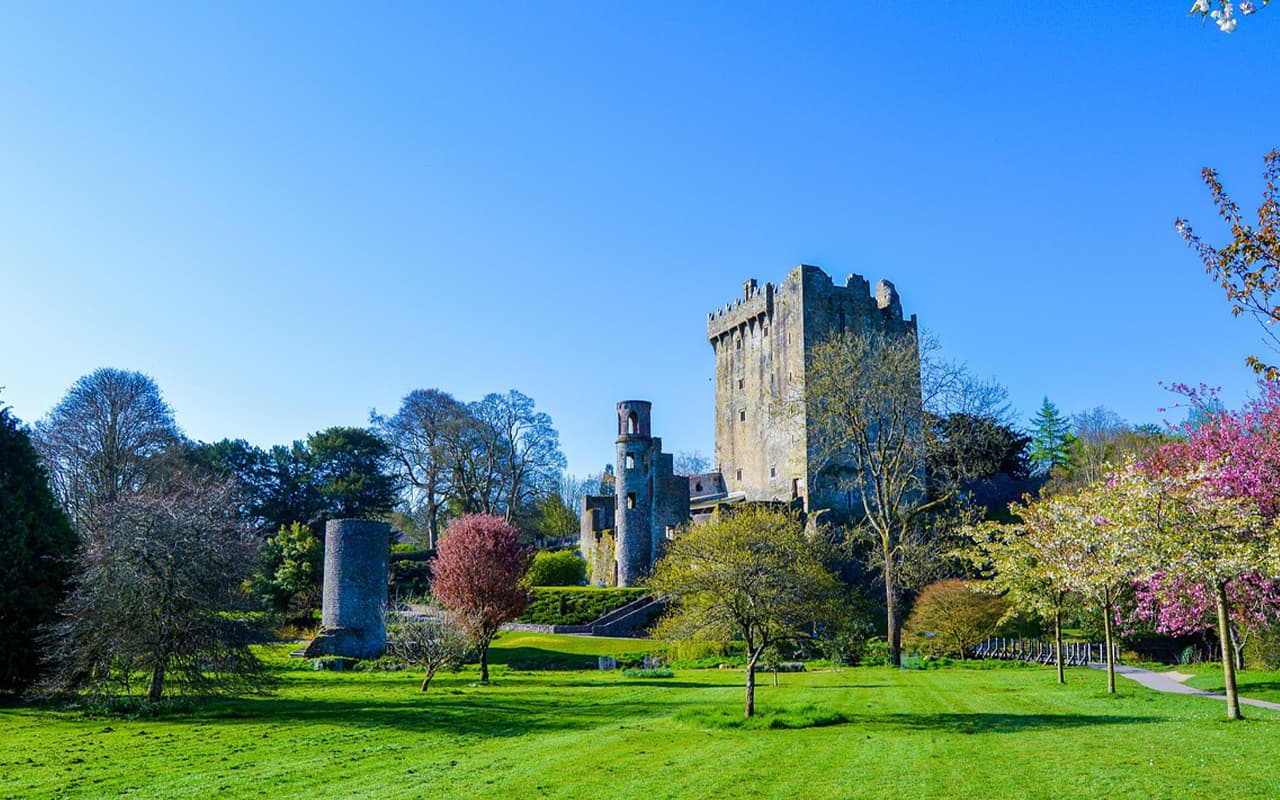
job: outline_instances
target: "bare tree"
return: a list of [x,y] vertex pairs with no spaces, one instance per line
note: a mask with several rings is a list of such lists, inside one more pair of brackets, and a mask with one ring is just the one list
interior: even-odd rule
[[409,495],[406,499],[411,507],[422,509],[426,518],[428,533],[427,548],[435,548],[439,533],[439,515],[450,495],[454,470],[450,454],[450,433],[466,414],[465,408],[449,394],[435,389],[413,391],[404,398],[399,411],[390,418],[373,413],[370,422],[389,445],[392,463]]
[[680,451],[675,454],[673,461],[673,472],[677,475],[694,475],[708,472],[711,468],[711,462],[709,458],[699,451]]
[[96,505],[111,503],[141,487],[148,462],[182,439],[174,417],[155,382],[145,374],[103,367],[79,379],[43,421],[36,423],[34,441],[61,503],[78,526]]
[[264,677],[261,666],[249,649],[248,628],[224,615],[240,601],[242,583],[252,569],[252,534],[237,513],[230,481],[199,473],[176,456],[166,460],[165,469],[155,469],[144,488],[98,507],[83,525],[84,546],[80,552],[70,595],[60,608],[60,619],[44,634],[54,666],[48,690],[64,692],[88,691],[97,695],[134,695],[134,676],[146,675],[146,700],[158,703],[173,682],[195,693],[230,691],[258,686]]
[[405,616],[398,614],[389,614],[387,622],[388,639],[386,654],[408,665],[423,669],[426,674],[419,690],[426,692],[433,677],[441,669],[456,673],[461,668],[472,648],[463,628],[454,621],[452,615],[446,609],[436,608],[428,615]]
[[517,512],[531,503],[537,496],[553,491],[561,470],[567,465],[560,449],[558,435],[548,414],[536,411],[532,399],[512,389],[506,395],[490,394],[481,401],[477,411],[495,437],[494,443],[499,454],[498,461],[502,479],[500,507],[504,509],[506,518],[509,522]]
[[[857,497],[853,533],[875,545],[874,564],[883,577],[891,658],[900,658],[902,621],[899,606],[902,591],[935,578],[943,546],[940,531],[955,527],[948,522],[949,507],[965,476],[962,471],[930,475],[926,468],[931,450],[939,447],[937,426],[926,424],[926,412],[938,416],[953,414],[992,421],[1008,415],[1003,388],[993,382],[975,378],[963,366],[941,358],[935,341],[910,332],[891,336],[872,331],[836,333],[814,347],[802,392],[789,397],[778,412],[785,418],[806,414],[810,452],[821,475]],[[951,435],[964,437],[964,431],[951,431]]]

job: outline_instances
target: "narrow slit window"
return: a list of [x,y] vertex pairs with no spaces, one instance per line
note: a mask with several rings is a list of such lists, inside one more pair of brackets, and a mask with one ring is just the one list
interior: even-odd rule
[[635,509],[636,505],[636,494],[632,492],[633,493],[627,493],[627,509]]
[[739,482],[740,481],[742,480],[742,476],[743,474],[741,469],[737,469],[736,472],[736,478]]
[[745,410],[740,410],[739,419],[741,421],[745,422],[746,417]]
[[740,390],[744,388],[744,379],[739,379],[738,382],[738,389],[741,389]]
[[776,477],[776,466],[771,466],[770,469],[770,477]]

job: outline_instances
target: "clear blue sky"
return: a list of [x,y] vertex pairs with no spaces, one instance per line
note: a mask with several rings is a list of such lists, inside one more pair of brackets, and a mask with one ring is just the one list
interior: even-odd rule
[[1263,347],[1255,323],[1230,318],[1225,300],[1172,228],[1177,214],[1219,233],[1198,169],[1215,164],[1234,192],[1257,208],[1263,154],[1280,144],[1280,9],[1272,4],[1227,36],[1186,16],[1189,1],[1022,3],[360,4],[220,3],[179,11],[172,5],[30,3],[0,9],[0,395],[28,422],[43,416],[77,377],[101,365],[141,370],[155,377],[190,437],[280,444],[333,424],[365,424],[371,408],[392,412],[409,390],[436,386],[465,399],[518,387],[555,418],[572,471],[583,474],[612,459],[614,401],[649,398],[666,449],[712,451],[712,354],[705,340],[705,313],[738,295],[743,278],[778,281],[798,262],[895,281],[907,310],[938,335],[949,354],[1004,382],[1024,417],[1047,395],[1068,413],[1104,403],[1135,423],[1163,419],[1161,380],[1219,384],[1234,403],[1253,383],[1242,359]]

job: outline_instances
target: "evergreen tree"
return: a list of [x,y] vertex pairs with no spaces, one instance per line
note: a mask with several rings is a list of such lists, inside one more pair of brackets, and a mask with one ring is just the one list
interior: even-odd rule
[[1040,475],[1047,475],[1056,467],[1071,468],[1071,454],[1074,438],[1070,431],[1070,421],[1045,397],[1041,408],[1031,421],[1031,448],[1029,456],[1033,471]]
[[0,693],[20,691],[33,683],[39,662],[34,634],[40,626],[52,621],[54,610],[62,598],[71,570],[77,539],[67,517],[58,505],[28,434],[6,408],[0,406],[0,643]]

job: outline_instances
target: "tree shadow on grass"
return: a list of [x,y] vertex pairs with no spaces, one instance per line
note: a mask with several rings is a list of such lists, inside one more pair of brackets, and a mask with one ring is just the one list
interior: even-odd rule
[[323,698],[274,697],[246,698],[208,703],[186,715],[169,719],[220,724],[326,724],[362,728],[390,727],[409,732],[438,732],[485,737],[505,737],[606,727],[642,719],[647,721],[679,706],[676,702],[664,702],[651,697],[635,703],[595,703],[564,699],[490,694],[488,689],[479,688],[462,691],[434,688],[423,694],[406,687],[404,697],[395,699],[377,698],[338,700]]
[[1008,713],[920,713],[916,714],[883,714],[850,716],[849,722],[874,727],[890,727],[909,730],[940,731],[963,734],[1014,733],[1105,725],[1145,724],[1164,721],[1164,717],[1127,715],[1018,714]]

